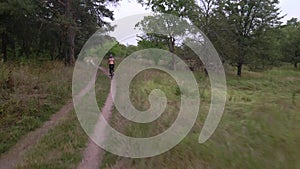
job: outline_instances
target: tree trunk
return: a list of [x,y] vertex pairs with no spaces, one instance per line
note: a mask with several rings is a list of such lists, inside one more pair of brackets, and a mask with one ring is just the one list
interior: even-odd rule
[[64,40],[65,35],[62,33],[61,34],[61,38],[58,45],[58,53],[56,57],[56,59],[61,60],[63,60],[64,52],[63,42]]
[[74,53],[75,45],[75,38],[76,34],[75,27],[74,27],[72,22],[73,18],[72,9],[71,4],[72,0],[67,0],[66,3],[66,19],[67,17],[70,21],[70,23],[68,23],[67,30],[67,49],[66,61],[66,65],[69,66],[74,66],[75,64],[75,51]]
[[51,59],[50,57],[51,61],[54,61],[55,57],[54,57],[56,49],[56,45],[54,44],[52,44],[52,50],[50,51],[50,55]]
[[[169,51],[174,54],[175,52],[175,39],[172,37],[170,37],[168,41]],[[173,70],[176,70],[176,59],[174,55],[173,58],[172,62]]]
[[13,57],[16,58],[17,57],[16,44],[14,39],[12,39],[11,46],[13,54]]
[[66,46],[63,51],[64,53],[64,58],[65,66],[68,66],[68,60],[67,56],[69,55],[68,52],[68,50]]
[[19,57],[23,57],[24,52],[26,57],[28,60],[29,58],[29,52],[25,39],[23,39],[22,42],[21,50],[19,56]]
[[298,63],[296,61],[294,64],[295,69],[299,68],[298,67]]
[[25,54],[27,59],[29,59],[30,53],[30,49],[28,44],[26,43],[25,47],[24,51],[25,49]]
[[7,54],[7,49],[8,37],[7,33],[3,32],[2,35],[2,49],[3,61],[6,62],[7,62],[8,59]]
[[74,51],[75,47],[75,39],[76,33],[73,27],[74,26],[69,26],[68,30],[67,39],[68,46],[66,59],[67,65],[68,66],[74,66],[75,62],[75,55],[74,57],[75,53]]
[[243,64],[242,63],[238,63],[237,70],[237,74],[240,78],[242,74],[242,68]]

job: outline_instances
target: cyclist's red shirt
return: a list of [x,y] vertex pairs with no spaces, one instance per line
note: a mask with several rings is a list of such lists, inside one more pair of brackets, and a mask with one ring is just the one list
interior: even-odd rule
[[113,58],[109,58],[109,64],[115,64],[115,59]]

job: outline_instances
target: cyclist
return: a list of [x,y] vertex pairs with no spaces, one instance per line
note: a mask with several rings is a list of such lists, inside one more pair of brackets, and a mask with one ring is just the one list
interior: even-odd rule
[[109,70],[110,76],[112,79],[114,72],[115,60],[112,54],[110,54],[108,62],[109,66]]

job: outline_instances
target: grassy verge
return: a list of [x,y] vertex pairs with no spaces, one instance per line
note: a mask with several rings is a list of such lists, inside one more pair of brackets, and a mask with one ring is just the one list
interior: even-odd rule
[[[76,168],[82,159],[82,152],[86,147],[88,137],[81,127],[75,113],[76,112],[72,112],[67,119],[63,121],[53,129],[45,136],[42,139],[36,146],[25,155],[25,161],[16,168],[21,169],[28,169],[26,168],[34,169],[38,169],[42,168],[45,169],[49,168],[53,169],[68,168]],[[108,94],[110,85],[110,81],[107,77],[100,73],[96,83],[97,100],[99,107],[103,107]]]
[[39,64],[29,64],[31,65],[24,64],[20,65],[11,63],[4,64],[0,62],[0,121],[0,154],[5,152],[10,148],[25,134],[39,127],[54,113],[71,98],[71,88],[72,68],[66,68],[63,64],[55,62]]
[[77,164],[81,161],[81,150],[85,148],[85,144],[87,140],[87,135],[86,135],[77,121],[76,113],[72,111],[66,120],[60,122],[54,129],[50,130],[48,134],[42,138],[34,148],[27,153],[24,162],[17,167],[19,169],[23,168],[26,169],[41,169],[39,168],[47,169],[72,168],[76,168]]
[[[229,74],[228,79],[228,97],[224,116],[218,128],[212,138],[204,144],[198,144],[198,138],[210,105],[209,96],[210,96],[209,85],[207,87],[207,80],[201,74],[196,74],[199,84],[202,100],[200,110],[200,114],[194,127],[190,133],[181,143],[171,150],[161,155],[155,157],[144,159],[131,159],[119,157],[106,152],[102,168],[131,168],[135,169],[146,168],[167,168],[171,169],[182,168],[242,168],[246,169],[267,168],[289,168],[293,169],[300,168],[300,163],[298,159],[300,155],[300,116],[299,112],[300,108],[300,72],[289,68],[279,68],[261,73],[245,72],[243,78],[238,78]],[[164,75],[154,75],[157,73],[149,71],[141,74],[132,82],[131,89],[131,100],[137,109],[146,110],[149,106],[147,100],[149,92],[154,88],[161,88],[166,94],[170,96],[169,105],[162,117],[158,120],[149,124],[135,124],[127,121],[117,114],[112,120],[112,124],[122,132],[127,135],[137,137],[147,137],[155,135],[166,129],[176,116],[178,112],[176,90],[176,84],[168,77]],[[164,84],[167,80],[169,84]]]

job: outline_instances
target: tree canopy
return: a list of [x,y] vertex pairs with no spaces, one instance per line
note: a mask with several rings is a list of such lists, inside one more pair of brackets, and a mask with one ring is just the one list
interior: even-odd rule
[[119,0],[21,0],[0,0],[0,18],[1,48],[4,61],[7,61],[8,57],[15,58],[25,56],[28,58],[32,56],[41,57],[50,57],[53,59],[64,59],[66,65],[74,65],[75,59],[85,41],[100,27],[110,27],[109,23],[105,22],[103,18],[108,18],[113,19],[113,12],[106,7],[110,3],[117,3]]
[[296,69],[298,67],[298,63],[300,63],[300,23],[297,18],[293,18],[289,20],[288,20],[286,25],[282,27],[281,32],[282,30],[282,36],[281,41],[282,45],[283,59],[285,61],[293,64]]
[[[151,9],[156,14],[147,17],[135,25],[146,34],[138,36],[138,46],[128,46],[118,43],[109,51],[116,56],[125,57],[140,49],[153,48],[165,49],[184,58],[191,58],[195,55],[183,42],[187,27],[176,27],[179,23],[171,21],[167,14],[178,17],[189,24],[197,26],[211,41],[221,57],[222,61],[236,67],[237,75],[241,77],[243,68],[248,68],[252,70],[262,70],[279,65],[283,62],[292,63],[296,69],[300,60],[300,35],[299,22],[297,18],[292,18],[285,24],[281,23],[282,16],[278,7],[279,0],[185,0],[137,0],[143,5]],[[0,0],[0,38],[1,56],[5,62],[19,58],[34,59],[58,59],[64,61],[67,66],[73,66],[81,49],[90,36],[100,28],[110,31],[114,29],[104,18],[114,20],[113,11],[108,8],[108,4],[116,4],[119,0]],[[163,35],[154,33],[162,27],[167,33]]]
[[282,23],[281,22],[282,17],[278,8],[279,0],[195,0],[187,1],[171,0],[161,1],[143,0],[139,0],[140,3],[149,7],[155,12],[172,14],[181,18],[186,18],[203,31],[213,43],[224,61],[236,67],[238,76],[242,76],[242,71],[243,65],[247,65],[252,69],[263,69],[271,65],[276,65],[282,56],[280,49],[280,42],[279,29]]

